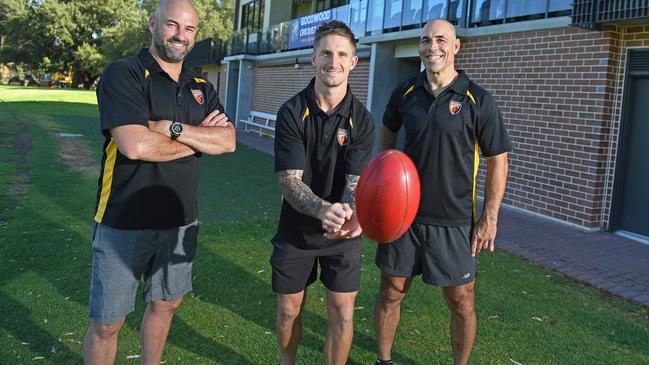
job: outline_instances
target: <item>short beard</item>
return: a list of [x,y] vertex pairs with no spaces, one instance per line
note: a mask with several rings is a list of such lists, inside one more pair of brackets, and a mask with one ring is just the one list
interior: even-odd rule
[[[156,29],[155,34],[153,38],[153,44],[156,50],[159,57],[165,61],[171,63],[177,63],[182,62],[187,55],[192,51],[193,45],[186,44],[186,49],[184,52],[180,52],[172,50],[167,44],[167,42],[160,33]],[[174,41],[174,38],[169,39]]]

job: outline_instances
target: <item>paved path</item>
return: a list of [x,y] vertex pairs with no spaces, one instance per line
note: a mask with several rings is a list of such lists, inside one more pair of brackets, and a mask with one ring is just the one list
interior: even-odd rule
[[[649,245],[638,242],[615,234],[604,232],[586,233],[562,224],[512,209],[503,206],[499,220],[499,229],[496,244],[499,248],[577,279],[613,294],[627,298],[642,305],[649,307]],[[273,156],[273,139],[253,133],[237,131],[238,141]]]

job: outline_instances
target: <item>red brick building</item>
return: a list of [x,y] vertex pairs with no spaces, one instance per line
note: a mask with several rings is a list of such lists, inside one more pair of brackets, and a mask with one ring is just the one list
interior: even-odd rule
[[291,1],[285,0],[239,0],[235,22],[235,33],[228,43],[227,54],[218,72],[207,73],[212,82],[219,81],[229,116],[239,119],[246,118],[251,111],[275,114],[283,102],[303,88],[313,76],[314,70],[310,63],[311,50],[300,36],[308,35],[318,20],[339,19],[346,21],[358,37],[360,63],[351,75],[351,89],[366,105],[379,124],[389,95],[397,83],[414,75],[420,68],[417,51],[420,28],[429,19],[443,17],[454,23],[462,45],[456,64],[473,79],[492,93],[500,106],[514,146],[510,159],[510,174],[504,204],[587,230],[619,231],[644,239],[649,236],[649,194],[644,187],[649,185],[649,123],[649,6],[632,1],[596,0],[473,0],[352,0],[348,3],[332,0]]

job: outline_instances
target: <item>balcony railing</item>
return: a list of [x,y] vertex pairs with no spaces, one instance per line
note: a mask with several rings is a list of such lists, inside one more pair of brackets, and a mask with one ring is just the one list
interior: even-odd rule
[[418,28],[431,19],[444,18],[459,27],[466,28],[569,15],[572,9],[572,2],[577,0],[350,0],[349,4],[278,24],[260,32],[250,32],[243,30],[233,33],[226,43],[226,55],[248,54],[255,55],[312,47],[314,29],[324,21],[337,19],[347,23],[358,38],[365,36]]
[[572,19],[572,24],[589,29],[597,29],[602,23],[607,22],[648,18],[649,16],[649,2],[645,0],[574,0]]
[[218,63],[222,58],[222,41],[219,39],[208,38],[195,43],[194,47],[185,59],[185,63],[190,66],[198,66]]

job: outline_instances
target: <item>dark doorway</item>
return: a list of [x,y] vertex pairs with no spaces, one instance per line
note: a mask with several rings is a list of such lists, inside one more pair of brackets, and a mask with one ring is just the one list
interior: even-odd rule
[[622,230],[649,238],[649,72],[649,50],[630,50],[627,70],[621,130],[618,145],[618,154],[612,216],[612,230]]

